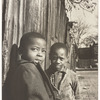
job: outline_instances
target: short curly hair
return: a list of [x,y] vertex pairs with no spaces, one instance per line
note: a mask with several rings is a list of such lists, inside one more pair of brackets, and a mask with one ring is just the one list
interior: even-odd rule
[[65,49],[66,53],[66,57],[68,54],[68,49],[66,45],[66,44],[59,42],[57,43],[55,43],[51,46],[49,55],[51,60],[53,53],[54,55],[55,50],[62,48]]
[[20,47],[19,45],[20,54],[24,49],[24,47],[28,44],[31,39],[36,38],[40,38],[44,40],[45,40],[45,39],[42,34],[35,32],[27,32],[29,33],[25,33],[22,37],[20,41]]

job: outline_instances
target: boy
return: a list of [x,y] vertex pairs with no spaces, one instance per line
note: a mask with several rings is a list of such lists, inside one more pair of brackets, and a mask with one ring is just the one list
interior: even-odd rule
[[50,51],[50,57],[51,63],[50,67],[46,70],[46,72],[48,75],[50,79],[51,83],[53,86],[53,87],[57,100],[79,100],[79,94],[78,83],[78,79],[76,73],[67,68],[66,63],[67,65],[68,60],[67,55],[68,57],[68,51],[66,45],[62,43],[56,43],[52,45]]
[[11,81],[8,87],[8,96],[7,100],[54,100],[54,95],[49,81],[48,78],[40,66],[44,61],[45,57],[46,49],[46,42],[44,38],[41,34],[35,32],[32,32],[24,34],[22,38],[21,39],[20,43],[19,52],[21,56],[21,60],[18,62],[17,67],[14,73]]

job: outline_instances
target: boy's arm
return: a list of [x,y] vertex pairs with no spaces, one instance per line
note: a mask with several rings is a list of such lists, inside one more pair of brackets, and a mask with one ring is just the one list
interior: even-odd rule
[[[26,100],[41,100],[44,98],[41,97],[41,93],[39,93],[39,88],[41,88],[39,82],[40,84],[38,77],[39,76],[35,76],[37,75],[30,70],[26,70],[25,72],[24,70],[23,77],[24,82],[26,85],[25,89],[26,88],[27,89],[26,93],[28,97],[28,99]],[[40,89],[40,91],[41,91],[41,90]]]
[[80,100],[79,91],[79,84],[77,75],[75,73],[75,76],[72,83],[72,88],[74,92],[75,98],[75,100]]
[[26,71],[26,73],[25,71],[23,75],[24,79],[24,80],[27,86],[27,92],[28,90],[27,94],[29,95],[28,99],[29,98],[28,100],[49,100],[49,96],[46,90],[46,88],[43,81],[42,77],[38,70],[37,71],[36,66],[33,67],[35,67],[34,70],[30,70],[32,69]]
[[[49,100],[49,97],[46,90],[41,76],[40,75],[40,74],[34,65],[30,66],[30,65],[29,63],[28,68],[22,66],[22,68],[18,69],[20,70],[16,72],[19,74],[17,78],[17,83],[14,83],[17,85],[14,85],[16,89],[17,93],[16,93],[18,98],[20,98],[20,100]],[[31,68],[32,67],[34,68]],[[21,85],[18,85],[19,84]]]

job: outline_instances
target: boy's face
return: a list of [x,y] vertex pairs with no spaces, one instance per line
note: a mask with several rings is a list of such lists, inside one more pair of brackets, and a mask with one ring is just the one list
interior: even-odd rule
[[46,49],[46,44],[45,40],[44,40],[40,38],[32,38],[31,40],[30,38],[30,42],[29,40],[26,46],[25,45],[25,50],[23,52],[22,57],[27,60],[30,61],[32,61],[36,63],[40,63],[40,64],[44,61],[45,57]]
[[66,50],[62,48],[58,49],[56,49],[53,54],[54,55],[50,55],[52,56],[51,59],[51,64],[54,65],[52,66],[56,68],[53,68],[57,71],[60,71],[61,70],[64,65],[65,67],[65,65],[67,61],[67,59]]

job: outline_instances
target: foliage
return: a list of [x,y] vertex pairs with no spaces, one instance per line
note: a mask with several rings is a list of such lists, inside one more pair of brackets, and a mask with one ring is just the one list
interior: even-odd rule
[[80,9],[82,9],[92,13],[94,11],[97,4],[96,2],[93,2],[93,0],[65,0],[65,7],[67,11],[68,13],[68,11],[72,11],[72,8],[75,8],[79,10]]
[[96,34],[95,36],[93,35],[91,36],[89,36],[85,38],[81,41],[81,44],[85,44],[83,45],[87,46],[94,45],[92,44],[98,41],[98,36]]
[[70,34],[73,40],[73,43],[77,45],[77,47],[80,47],[83,43],[85,46],[89,46],[95,42],[98,42],[98,38],[97,34],[93,35],[92,32],[90,35],[89,30],[91,30],[91,26],[85,23],[78,19],[78,22],[74,22],[72,28],[70,28],[69,34]]
[[70,33],[72,38],[73,38],[73,42],[79,47],[81,44],[82,37],[87,34],[88,31],[90,27],[90,25],[87,25],[85,22],[84,24],[81,20],[77,21],[79,22],[73,23],[73,25],[69,32]]

